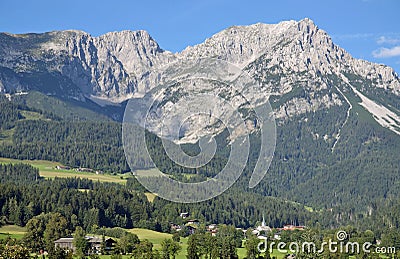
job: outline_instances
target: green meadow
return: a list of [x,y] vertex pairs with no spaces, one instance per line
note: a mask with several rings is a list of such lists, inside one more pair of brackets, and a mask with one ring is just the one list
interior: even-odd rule
[[0,163],[24,163],[29,164],[39,169],[39,175],[47,179],[52,179],[57,177],[62,178],[73,177],[82,178],[86,178],[95,181],[106,182],[110,182],[122,184],[125,184],[127,180],[126,179],[132,176],[129,174],[120,174],[116,175],[106,174],[99,174],[88,172],[78,172],[74,170],[60,170],[55,168],[62,165],[61,163],[42,160],[21,160],[5,158],[0,158]]

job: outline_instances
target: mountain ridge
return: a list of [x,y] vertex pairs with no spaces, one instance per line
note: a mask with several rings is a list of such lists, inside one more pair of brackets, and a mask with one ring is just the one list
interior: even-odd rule
[[[298,39],[298,46],[294,46],[293,53],[298,53],[305,50],[303,45],[307,42],[312,46],[316,34],[322,34],[332,47],[335,52],[339,52],[338,58],[352,58],[349,54],[335,44],[326,32],[318,28],[311,19],[306,18],[298,22],[294,21],[284,21],[277,24],[266,24],[260,23],[244,26],[233,26],[219,32],[197,45],[186,47],[183,51],[174,53],[161,49],[156,41],[144,30],[131,31],[127,30],[106,33],[93,38],[89,33],[77,30],[55,31],[45,33],[19,34],[1,33],[15,40],[32,37],[37,38],[49,38],[55,40],[38,44],[42,51],[63,50],[72,57],[77,57],[82,60],[84,68],[97,60],[93,59],[97,56],[99,70],[108,68],[107,63],[120,61],[121,65],[114,64],[114,73],[110,75],[106,73],[97,77],[97,84],[93,80],[97,75],[91,74],[95,90],[99,85],[112,86],[124,85],[121,81],[127,80],[125,92],[128,95],[140,89],[138,85],[150,68],[160,63],[171,63],[177,59],[194,57],[198,58],[219,55],[218,57],[238,65],[247,64],[269,51],[268,47],[270,48],[285,39],[286,34],[290,33],[290,36],[303,36],[303,39]],[[366,77],[376,72],[386,79],[385,83],[393,88],[398,95],[400,89],[399,83],[392,84],[390,77],[399,78],[393,69],[383,65],[374,64],[370,62],[353,59],[358,63],[356,68],[362,71]],[[0,51],[5,55],[4,44],[0,44]],[[306,61],[301,64],[303,68],[310,69]],[[107,96],[107,91],[112,88],[101,88]],[[211,51],[210,45],[220,44]],[[134,75],[130,81],[127,74]],[[320,60],[323,60],[321,56],[314,56]],[[308,61],[314,65],[316,60]],[[293,63],[285,66],[294,67]],[[107,83],[106,76],[111,76]],[[148,87],[149,82],[142,82]],[[304,33],[298,34],[294,29]],[[121,88],[119,93],[125,94]],[[3,65],[7,62],[1,59]],[[69,76],[74,78],[74,73]],[[76,83],[82,83],[78,79]],[[228,47],[226,42],[231,43]],[[4,91],[4,86],[0,90]]]
[[[72,30],[51,32],[40,34],[26,34],[18,35],[6,33],[0,34],[0,92],[35,90],[51,95],[78,100],[84,102],[88,98],[98,103],[118,103],[133,97],[139,98],[150,91],[162,81],[166,67],[172,67],[184,59],[215,58],[229,62],[246,72],[260,84],[262,91],[260,95],[264,101],[269,100],[272,95],[282,98],[290,97],[275,108],[276,119],[284,119],[310,111],[342,105],[347,102],[344,92],[356,90],[372,101],[372,106],[385,106],[385,114],[380,115],[370,111],[373,116],[378,116],[377,122],[384,121],[393,116],[388,111],[393,112],[396,117],[389,122],[381,123],[382,126],[391,128],[395,133],[400,133],[400,108],[397,99],[400,94],[400,79],[394,70],[390,67],[354,58],[347,52],[334,43],[329,35],[311,20],[306,18],[299,21],[284,21],[277,24],[265,24],[261,23],[245,26],[233,26],[219,32],[197,45],[189,46],[180,52],[174,53],[161,49],[157,42],[145,30],[112,32],[95,37],[83,31]],[[297,97],[300,90],[303,94]],[[195,128],[203,128],[194,124]],[[225,89],[228,93],[233,90]]]

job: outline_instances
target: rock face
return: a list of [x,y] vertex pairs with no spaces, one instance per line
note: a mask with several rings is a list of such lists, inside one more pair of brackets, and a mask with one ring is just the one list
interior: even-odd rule
[[[15,35],[6,33],[0,33],[0,92],[5,93],[15,90],[38,90],[47,94],[60,95],[82,100],[86,97],[105,99],[114,102],[120,102],[131,97],[140,97],[158,84],[163,76],[163,67],[173,64],[177,61],[192,58],[217,58],[233,63],[260,83],[262,90],[259,95],[266,100],[274,96],[275,117],[283,119],[306,112],[334,106],[351,105],[344,93],[356,89],[374,102],[374,96],[379,95],[386,96],[375,105],[386,105],[396,116],[400,116],[398,100],[400,93],[400,79],[392,68],[353,58],[344,50],[334,44],[328,34],[307,18],[300,21],[287,21],[276,24],[256,24],[248,26],[233,26],[214,35],[201,44],[188,47],[180,53],[172,53],[161,49],[146,31],[131,31],[111,32],[95,38],[82,31],[58,31],[40,34]],[[393,124],[400,121],[395,118]],[[391,128],[399,129],[397,125]]]
[[318,28],[310,19],[305,19],[298,22],[292,21],[282,22],[278,24],[256,24],[249,26],[234,26],[214,35],[203,43],[186,49],[178,55],[182,57],[217,57],[233,63],[241,67],[260,82],[264,89],[263,93],[280,96],[291,92],[298,87],[304,88],[307,96],[303,98],[294,98],[277,110],[277,117],[282,117],[333,105],[341,105],[346,99],[339,97],[340,93],[331,91],[332,86],[343,84],[345,78],[349,77],[350,83],[363,81],[361,88],[380,88],[398,96],[400,92],[400,80],[392,68],[353,58],[344,50],[334,44],[328,34]]
[[[4,33],[0,35],[0,54],[1,78],[0,92],[5,92],[15,89],[25,90],[36,89],[23,80],[24,74],[52,74],[64,78],[77,87],[75,94],[80,95],[104,97],[111,100],[126,99],[136,93],[145,92],[148,86],[145,82],[149,76],[149,71],[155,66],[163,62],[171,62],[175,57],[171,53],[162,50],[146,31],[125,31],[108,33],[99,37],[92,37],[87,33],[79,31],[63,31],[40,34],[13,35]],[[53,89],[46,89],[51,94],[56,94],[60,92],[52,85]]]
[[377,87],[387,88],[398,94],[400,90],[399,78],[391,68],[383,65],[374,64],[363,60],[354,59],[344,50],[334,44],[329,36],[325,31],[321,30],[310,20],[307,18],[298,22],[292,21],[288,21],[277,24],[256,24],[248,26],[233,26],[215,35],[208,39],[203,43],[195,46],[186,48],[183,52],[178,55],[181,57],[217,57],[245,67],[252,62],[259,61],[263,61],[269,65],[260,69],[272,73],[275,71],[284,75],[291,72],[300,73],[309,73],[315,76],[318,72],[320,75],[335,74],[340,74],[344,72],[351,72],[370,80],[375,80]]

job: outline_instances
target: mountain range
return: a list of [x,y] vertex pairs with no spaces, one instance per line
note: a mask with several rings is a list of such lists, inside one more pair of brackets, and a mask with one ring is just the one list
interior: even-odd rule
[[[141,98],[162,83],[167,68],[182,64],[182,60],[211,58],[228,62],[247,74],[260,85],[260,89],[257,98],[270,102],[277,122],[277,146],[271,167],[263,182],[252,191],[265,195],[281,197],[315,207],[334,208],[340,205],[349,209],[336,214],[336,221],[344,217],[353,218],[371,214],[371,201],[396,198],[400,193],[400,167],[398,163],[398,151],[400,147],[400,78],[392,68],[355,58],[334,43],[329,35],[307,18],[300,21],[286,21],[275,24],[256,24],[248,26],[233,26],[214,35],[198,45],[190,46],[177,54],[162,49],[146,31],[130,31],[112,32],[96,37],[81,31],[59,31],[37,34],[0,33],[0,92],[6,94],[11,99],[26,92],[26,104],[32,108],[51,111],[65,119],[76,118],[86,120],[114,120],[121,121],[126,101],[131,98]],[[212,89],[202,88],[194,90],[219,95],[223,93],[233,96],[233,92],[228,86]],[[207,131],[203,124],[194,124],[186,134],[191,135]],[[180,98],[184,95],[171,95],[167,102],[175,103],[174,98]],[[171,87],[173,93],[192,90]],[[59,112],[61,107],[68,107],[68,112]],[[354,205],[361,214],[356,216]],[[211,133],[220,134],[220,128]]]
[[[47,95],[79,100],[85,102],[88,98],[102,105],[109,103],[119,103],[132,97],[141,97],[158,84],[162,75],[162,68],[183,59],[194,58],[217,58],[230,62],[248,73],[260,83],[262,89],[260,93],[267,99],[271,96],[287,100],[275,108],[276,118],[281,119],[306,112],[333,106],[350,105],[344,93],[350,91],[362,100],[361,104],[368,110],[381,125],[399,134],[400,108],[396,99],[400,94],[400,79],[393,69],[384,65],[376,64],[355,58],[334,43],[327,33],[316,26],[311,20],[306,18],[300,21],[287,21],[276,24],[256,24],[248,26],[233,26],[214,35],[203,43],[188,47],[180,53],[173,53],[161,49],[155,40],[145,31],[131,31],[111,32],[95,38],[82,31],[57,31],[40,34],[18,34],[0,33],[0,92],[5,93],[10,92],[36,90]],[[300,89],[304,90],[305,96],[301,97],[285,98]]]

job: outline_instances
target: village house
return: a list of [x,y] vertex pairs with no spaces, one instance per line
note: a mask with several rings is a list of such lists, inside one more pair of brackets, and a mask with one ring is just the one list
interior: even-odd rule
[[90,168],[83,168],[79,167],[81,168],[76,168],[75,171],[80,172],[94,172],[94,170]]
[[284,225],[282,229],[281,230],[287,231],[300,230],[304,230],[305,228],[305,226],[301,226],[289,225]]
[[187,225],[194,225],[198,226],[200,223],[200,221],[196,219],[190,219],[192,220],[188,220],[186,224]]
[[72,169],[68,166],[57,165],[56,168],[58,170],[69,170]]
[[187,219],[185,218],[189,217],[189,213],[187,212],[182,212],[181,214],[180,212],[180,217],[184,219]]
[[207,226],[207,230],[212,236],[216,236],[218,232],[218,228],[216,224],[212,224]]
[[182,229],[183,228],[179,225],[174,223],[170,223],[171,229],[173,231],[181,231]]
[[190,235],[194,234],[197,228],[197,226],[187,225],[186,228],[189,234]]
[[[101,251],[102,238],[94,236],[87,236],[85,237],[89,245],[89,253],[92,254],[99,254]],[[64,237],[54,241],[55,247],[57,247],[69,250],[75,252],[76,249],[73,242],[73,237]],[[106,238],[105,241],[105,251],[109,251],[113,250],[116,243],[115,239],[110,238]]]
[[71,237],[67,237],[69,238],[61,238],[55,241],[54,240],[55,246],[56,247],[62,248],[64,249],[75,252],[75,248],[73,244],[73,238]]
[[101,252],[101,248],[102,238],[94,236],[95,237],[91,237],[87,236],[89,245],[91,251],[89,252],[92,254],[96,254]]

